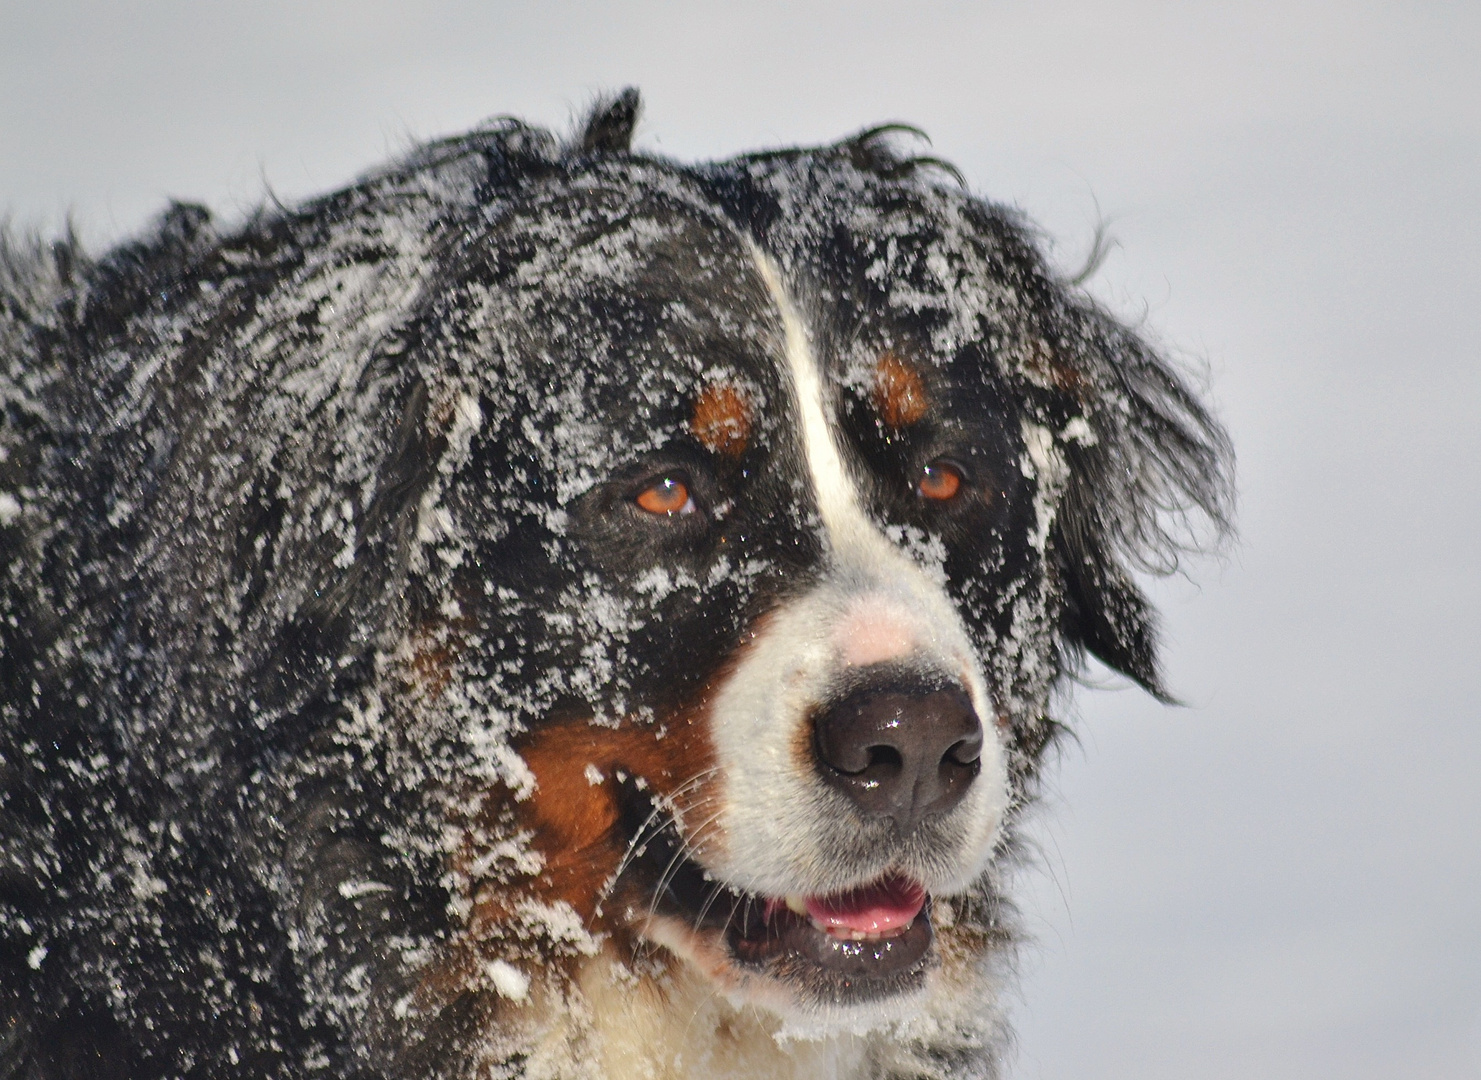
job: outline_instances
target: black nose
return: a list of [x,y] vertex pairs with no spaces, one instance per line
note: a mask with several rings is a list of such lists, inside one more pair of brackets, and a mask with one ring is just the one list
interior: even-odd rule
[[895,685],[866,687],[824,708],[815,717],[814,746],[823,779],[846,794],[865,816],[893,818],[900,831],[908,831],[927,818],[948,811],[960,802],[978,773],[983,742],[982,727],[966,693],[958,687],[919,689]]

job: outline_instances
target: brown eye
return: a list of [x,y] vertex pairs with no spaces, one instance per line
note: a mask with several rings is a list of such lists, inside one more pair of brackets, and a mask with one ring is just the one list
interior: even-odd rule
[[936,461],[924,466],[917,484],[918,493],[923,497],[930,500],[942,502],[950,500],[957,495],[963,483],[963,473],[955,466],[945,461]]
[[665,477],[645,488],[637,494],[634,501],[643,510],[651,514],[668,516],[694,512],[695,506],[687,486],[681,479],[673,477]]

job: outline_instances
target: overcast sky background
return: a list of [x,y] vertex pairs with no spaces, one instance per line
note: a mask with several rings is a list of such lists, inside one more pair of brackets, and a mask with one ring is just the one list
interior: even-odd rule
[[1481,1078],[1481,265],[1481,4],[1459,0],[1280,2],[673,3],[91,2],[0,0],[0,204],[15,224],[53,230],[69,215],[95,247],[135,230],[170,197],[200,199],[230,219],[274,193],[288,202],[336,186],[410,144],[505,112],[563,128],[596,91],[637,83],[647,99],[638,145],[686,159],[837,137],[882,120],[913,121],[985,196],[1021,207],[1044,227],[1063,266],[1079,263],[1102,216],[1120,243],[1092,287],[1100,297],[1205,371],[1240,455],[1240,544],[1156,590],[1167,614],[1167,669],[1189,708],[1164,708],[1132,689],[1081,691],[1070,711],[1081,745],[1068,747],[1035,822],[1044,864],[1023,879],[1024,910],[1033,935],[1015,1005],[1017,1080]]

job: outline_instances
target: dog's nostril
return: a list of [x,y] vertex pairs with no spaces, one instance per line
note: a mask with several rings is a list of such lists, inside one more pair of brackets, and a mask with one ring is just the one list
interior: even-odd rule
[[947,762],[968,766],[975,764],[979,761],[983,747],[981,730],[979,724],[979,729],[973,736],[959,741],[951,747],[943,758],[943,764]]
[[899,751],[891,746],[870,746],[868,750],[868,769],[885,768],[899,769],[903,764],[903,760]]
[[921,688],[891,684],[867,686],[821,710],[814,718],[814,751],[823,780],[846,794],[864,816],[892,818],[901,830],[912,829],[926,818],[946,812],[961,801],[979,771],[984,732],[968,697],[961,688]]

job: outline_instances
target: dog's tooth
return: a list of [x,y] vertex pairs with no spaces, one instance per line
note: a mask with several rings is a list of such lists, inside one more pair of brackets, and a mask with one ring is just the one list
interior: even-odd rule
[[807,915],[808,912],[804,897],[799,894],[789,894],[784,899],[785,904],[788,909],[793,912],[800,915]]

